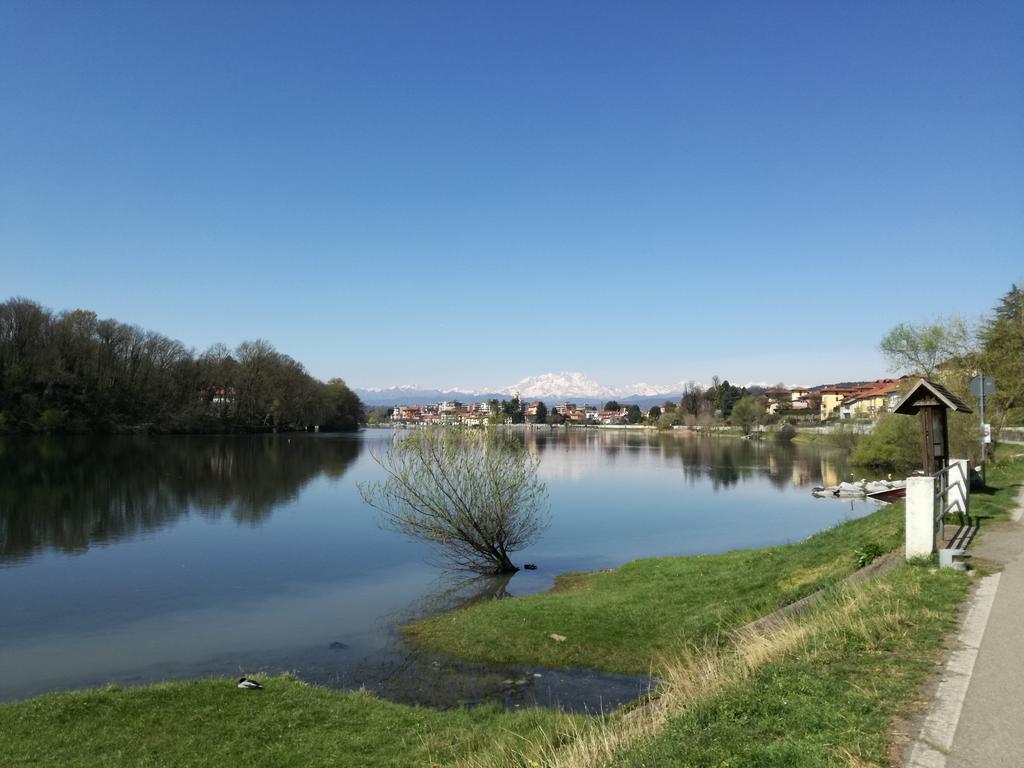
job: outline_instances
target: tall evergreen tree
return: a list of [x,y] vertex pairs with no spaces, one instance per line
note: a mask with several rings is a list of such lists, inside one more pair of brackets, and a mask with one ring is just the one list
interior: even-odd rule
[[984,326],[981,333],[983,347],[981,358],[984,373],[991,375],[996,380],[997,391],[992,399],[995,405],[1009,411],[1024,408],[1024,290],[1013,284],[994,310],[994,315]]

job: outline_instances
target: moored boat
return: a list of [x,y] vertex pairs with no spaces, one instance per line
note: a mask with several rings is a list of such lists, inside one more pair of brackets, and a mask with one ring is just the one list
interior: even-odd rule
[[819,486],[812,489],[812,495],[821,498],[867,498],[886,503],[904,497],[906,492],[905,481],[901,480],[891,481],[868,481],[863,479],[857,483],[843,482],[837,485],[825,487]]
[[905,486],[895,487],[889,489],[867,493],[867,498],[880,502],[889,503],[906,497],[906,487]]

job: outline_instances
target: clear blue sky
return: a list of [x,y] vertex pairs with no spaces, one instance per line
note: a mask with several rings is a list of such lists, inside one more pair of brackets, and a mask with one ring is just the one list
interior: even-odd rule
[[1024,5],[1018,2],[599,3],[595,2],[49,2],[6,0],[0,4],[0,299],[23,294],[55,309],[81,307],[160,331],[197,348],[263,336],[323,378],[340,374],[353,385],[491,386],[547,371],[579,370],[607,384],[711,378],[816,383],[884,374],[876,342],[896,322],[985,313],[1024,271]]

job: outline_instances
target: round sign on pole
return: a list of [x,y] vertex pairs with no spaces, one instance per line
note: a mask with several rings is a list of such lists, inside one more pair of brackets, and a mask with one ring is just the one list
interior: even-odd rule
[[971,379],[970,386],[970,391],[973,396],[977,398],[983,397],[987,397],[995,393],[996,387],[993,377],[986,375],[979,375]]

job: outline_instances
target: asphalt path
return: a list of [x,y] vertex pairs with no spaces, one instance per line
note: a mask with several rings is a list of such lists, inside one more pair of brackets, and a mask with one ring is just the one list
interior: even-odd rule
[[917,735],[905,753],[904,768],[1024,768],[1024,521],[1024,492],[1022,488],[1012,521],[992,524],[988,530],[984,529],[970,550],[978,562],[1000,571],[981,580],[967,607],[962,627],[934,692],[928,714],[920,724]]
[[985,534],[973,549],[976,557],[1004,564],[969,684],[947,761],[947,768],[1019,768],[1024,767],[1024,523],[1020,520],[1024,499],[1019,495],[1015,519]]

